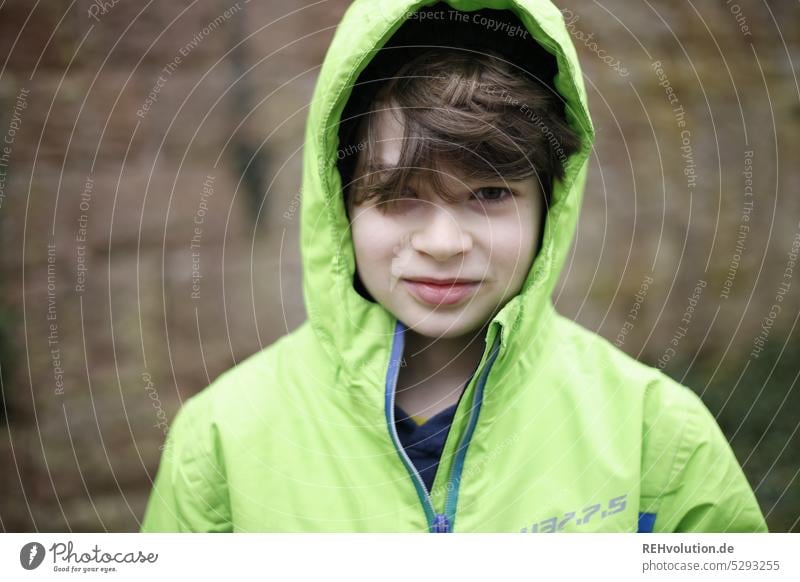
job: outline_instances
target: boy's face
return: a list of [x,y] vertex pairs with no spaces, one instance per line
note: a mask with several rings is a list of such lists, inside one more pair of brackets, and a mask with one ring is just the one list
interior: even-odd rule
[[[381,210],[379,202],[371,200],[359,205],[348,204],[358,275],[371,296],[397,318],[416,332],[429,337],[458,337],[475,331],[494,316],[521,288],[535,256],[543,205],[536,176],[520,181],[489,180],[473,181],[443,169],[442,179],[449,192],[458,194],[454,203],[437,196],[424,172],[410,182],[410,191],[389,210]],[[403,128],[400,113],[385,109],[375,115],[378,130],[376,159],[388,167],[394,167],[399,160]]]

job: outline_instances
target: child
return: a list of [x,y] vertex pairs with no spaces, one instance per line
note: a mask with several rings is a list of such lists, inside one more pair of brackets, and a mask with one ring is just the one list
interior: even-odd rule
[[573,239],[593,136],[579,65],[561,14],[547,0],[490,1],[491,10],[474,0],[457,0],[429,7],[412,0],[357,0],[345,15],[323,65],[309,115],[305,147],[301,229],[307,323],[234,368],[184,405],[172,426],[144,520],[142,531],[405,532],[576,532],[767,531],[758,504],[732,452],[710,413],[694,393],[556,313],[550,298]]

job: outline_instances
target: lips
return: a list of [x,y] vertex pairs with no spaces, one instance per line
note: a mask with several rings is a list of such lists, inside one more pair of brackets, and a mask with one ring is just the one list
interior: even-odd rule
[[418,279],[402,279],[411,294],[419,300],[427,304],[436,306],[443,305],[454,305],[461,302],[473,294],[480,285],[479,281],[460,279],[453,279],[445,280],[416,278]]

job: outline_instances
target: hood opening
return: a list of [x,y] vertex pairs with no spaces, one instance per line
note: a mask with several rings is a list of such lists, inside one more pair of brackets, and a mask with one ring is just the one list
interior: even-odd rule
[[[370,109],[378,93],[400,68],[422,52],[435,47],[452,48],[478,52],[491,51],[520,69],[519,75],[527,74],[544,86],[547,91],[558,97],[559,116],[565,120],[564,102],[552,83],[559,69],[556,58],[531,37],[525,26],[511,10],[481,9],[471,12],[458,11],[442,1],[432,6],[423,7],[410,16],[374,56],[355,81],[352,92],[343,110],[338,131],[340,151],[359,151],[354,143],[359,122]],[[357,155],[345,155],[336,160],[343,188],[352,182]],[[375,303],[355,269],[352,282],[354,290],[365,300]],[[538,231],[537,256],[542,247],[546,217],[550,202],[549,195]]]
[[[547,332],[556,315],[551,296],[571,248],[582,199],[594,137],[580,65],[569,30],[558,7],[549,0],[448,0],[429,8],[433,0],[354,0],[340,22],[322,65],[310,107],[303,152],[303,177],[300,227],[304,302],[313,333],[341,374],[336,385],[355,390],[377,409],[382,409],[383,384],[397,320],[390,312],[356,292],[357,267],[342,188],[343,184],[337,156],[347,127],[341,126],[361,100],[368,102],[357,83],[373,77],[388,51],[427,28],[434,31],[426,42],[455,46],[456,37],[466,46],[486,46],[494,34],[495,51],[505,54],[555,88],[555,98],[564,107],[566,123],[580,135],[580,150],[564,158],[565,176],[553,186],[552,199],[541,235],[541,246],[519,294],[507,302],[488,326],[499,331],[501,348],[499,360],[517,361],[529,367],[543,353]],[[452,6],[471,21],[459,27],[434,26],[438,21],[413,16]],[[525,28],[508,31],[521,22]]]

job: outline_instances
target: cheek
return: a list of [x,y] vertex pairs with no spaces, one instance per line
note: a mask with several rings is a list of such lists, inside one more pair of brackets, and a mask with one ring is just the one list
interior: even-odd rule
[[381,216],[377,211],[369,210],[355,213],[351,226],[351,231],[358,270],[364,282],[375,281],[380,277],[384,277],[392,257],[393,249],[396,245],[399,237],[393,224]]
[[520,207],[518,212],[514,212],[491,222],[486,241],[487,248],[491,249],[491,261],[503,275],[505,279],[518,281],[524,279],[530,268],[538,235],[535,218],[528,209]]

